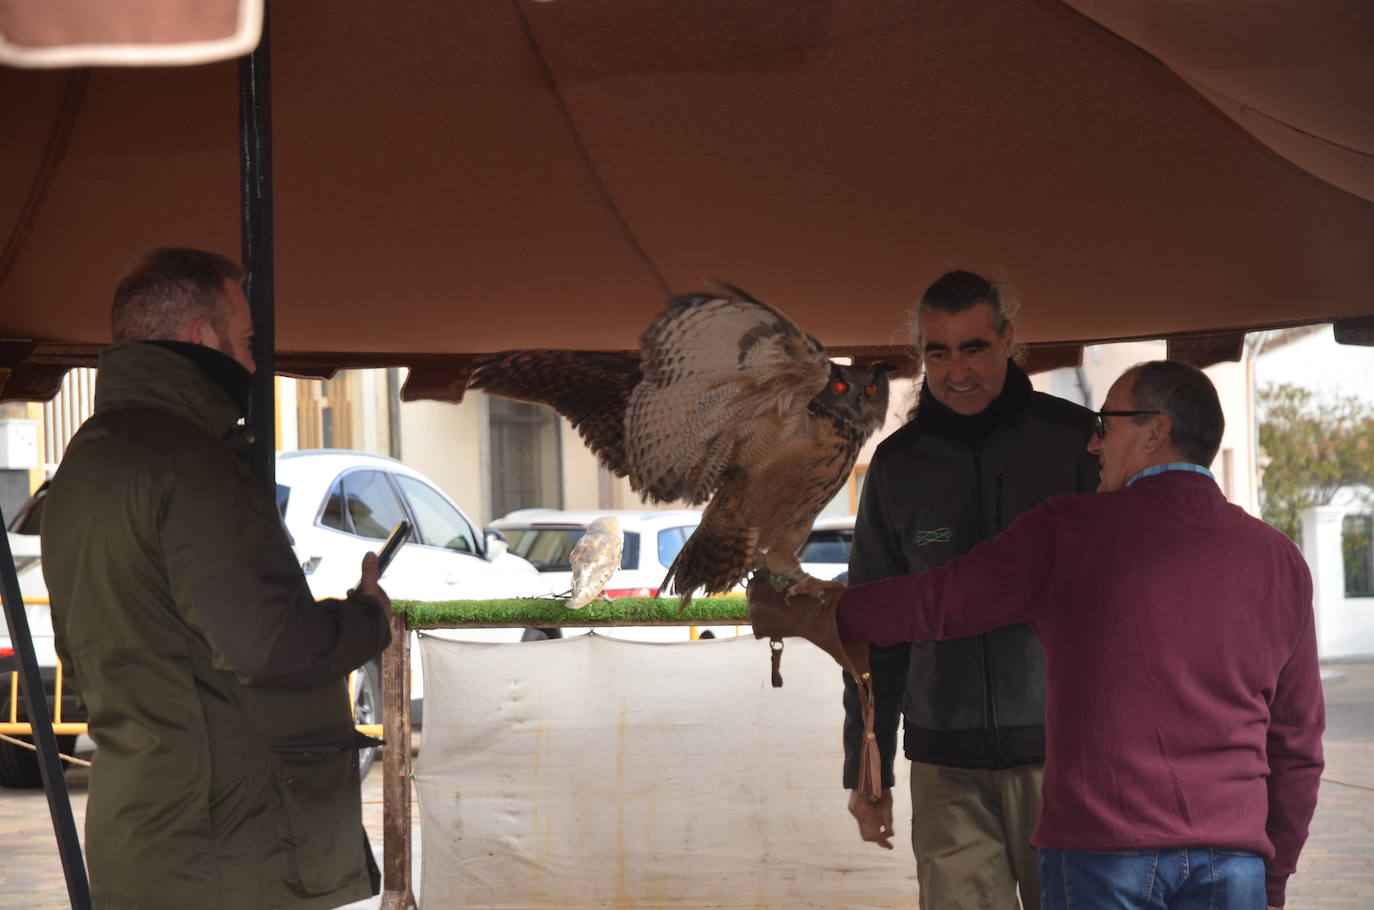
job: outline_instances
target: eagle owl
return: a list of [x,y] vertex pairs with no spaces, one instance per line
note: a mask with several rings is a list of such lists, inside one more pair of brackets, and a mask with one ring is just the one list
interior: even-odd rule
[[618,519],[614,516],[603,516],[592,521],[572,549],[570,556],[572,571],[572,584],[571,595],[564,605],[571,609],[579,609],[598,597],[616,570],[620,568],[623,545],[623,533]]
[[476,359],[465,386],[512,398],[549,405],[567,418],[604,465],[652,502],[706,504],[701,522],[668,571],[661,589],[681,593],[684,605],[696,590],[721,594],[736,586],[756,567],[797,580],[798,589],[814,593],[825,585],[803,574],[796,556],[820,511],[844,485],[864,442],[886,417],[890,364],[853,366],[831,363],[823,347],[782,313],[727,285],[717,285],[720,293],[675,296],[640,337],[641,356],[550,350],[500,352]]

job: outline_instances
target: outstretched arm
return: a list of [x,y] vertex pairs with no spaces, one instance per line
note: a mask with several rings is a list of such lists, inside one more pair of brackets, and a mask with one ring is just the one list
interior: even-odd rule
[[917,575],[900,576],[851,587],[838,603],[837,620],[842,640],[888,646],[908,642],[965,637],[1015,623],[1033,621],[1037,616],[1041,597],[1054,565],[1056,524],[1056,504],[1052,501],[1020,515],[1006,531],[945,565]]

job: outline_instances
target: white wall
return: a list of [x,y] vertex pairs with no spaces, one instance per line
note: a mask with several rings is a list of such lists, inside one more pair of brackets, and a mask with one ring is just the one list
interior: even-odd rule
[[1081,370],[1090,394],[1090,400],[1081,403],[1093,410],[1101,409],[1111,385],[1128,369],[1142,362],[1163,359],[1167,356],[1167,345],[1162,341],[1144,341],[1101,345],[1089,345],[1084,348]]
[[297,381],[289,377],[277,376],[275,380],[276,398],[276,418],[278,429],[277,451],[284,452],[299,450],[299,427],[297,405]]
[[1302,513],[1303,553],[1313,577],[1313,593],[1319,656],[1323,659],[1374,655],[1374,597],[1345,597],[1342,539],[1342,521],[1346,514],[1367,514],[1368,508],[1347,490],[1338,495],[1330,505],[1311,508]]
[[[1345,514],[1368,514],[1368,507],[1361,505],[1345,490],[1330,503],[1303,512],[1303,552],[1313,576],[1319,655],[1324,658],[1374,655],[1374,598],[1346,598],[1344,592],[1344,572],[1341,533]],[[1374,348],[1337,344],[1330,325],[1276,347],[1272,341],[1283,333],[1268,333],[1270,348],[1256,357],[1254,370],[1256,390],[1269,385],[1285,383],[1311,390],[1319,401],[1331,402],[1343,397],[1355,397],[1374,404]]]
[[1206,372],[1216,386],[1226,420],[1226,425],[1218,455],[1211,467],[1228,499],[1256,517],[1260,515],[1258,475],[1256,468],[1256,439],[1254,431],[1254,402],[1248,379],[1248,365],[1244,362],[1225,362],[1207,368]]
[[401,457],[403,461],[430,477],[481,527],[492,519],[485,512],[484,482],[481,457],[483,424],[479,395],[470,395],[460,404],[429,401],[407,402],[400,407]]

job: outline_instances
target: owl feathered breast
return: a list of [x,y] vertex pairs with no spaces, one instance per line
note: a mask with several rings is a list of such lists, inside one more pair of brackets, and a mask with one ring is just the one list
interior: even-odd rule
[[[862,442],[883,420],[887,394],[886,367],[841,367],[830,363],[823,347],[780,312],[724,284],[721,293],[676,296],[640,337],[642,357],[575,351],[513,351],[490,355],[475,362],[467,385],[511,398],[547,404],[567,417],[602,463],[651,501],[708,504],[700,526],[686,544],[664,582],[680,592],[729,590],[758,564],[800,572],[795,556],[816,515],[847,477]],[[842,401],[841,386],[851,398],[867,395],[857,403]]]

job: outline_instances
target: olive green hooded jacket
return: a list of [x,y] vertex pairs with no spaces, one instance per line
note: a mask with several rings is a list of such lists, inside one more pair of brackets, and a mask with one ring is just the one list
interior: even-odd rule
[[382,606],[369,596],[317,602],[311,596],[272,499],[224,442],[240,415],[231,397],[187,356],[156,344],[124,341],[101,352],[94,415],[74,437],[50,486],[42,527],[43,568],[49,586],[58,650],[89,713],[90,734],[97,744],[87,805],[86,848],[95,908],[235,908],[327,908],[371,895],[362,826],[355,734],[344,680],[350,671],[379,653],[390,637]]

